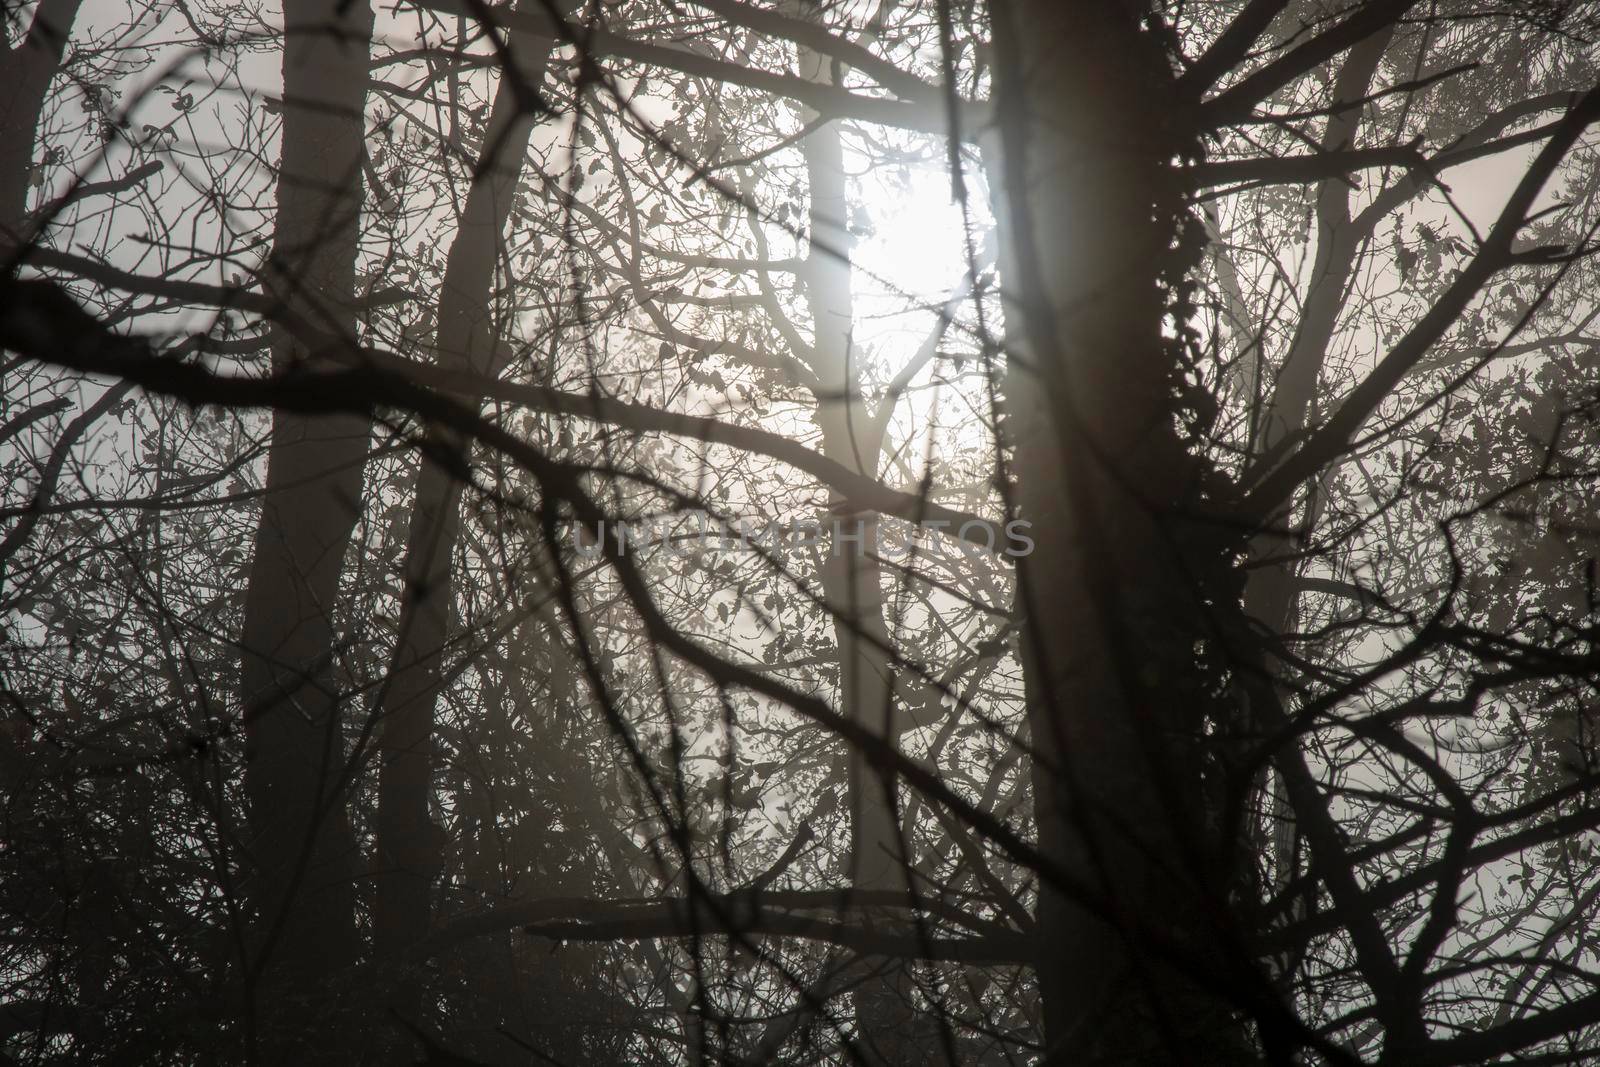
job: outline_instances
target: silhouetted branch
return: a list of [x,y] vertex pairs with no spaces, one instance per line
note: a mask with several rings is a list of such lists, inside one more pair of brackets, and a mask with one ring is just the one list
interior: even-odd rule
[[1413,145],[1356,149],[1302,155],[1234,160],[1207,161],[1190,168],[1188,172],[1194,185],[1200,188],[1234,183],[1307,184],[1369,168],[1397,166],[1432,174],[1429,160]]

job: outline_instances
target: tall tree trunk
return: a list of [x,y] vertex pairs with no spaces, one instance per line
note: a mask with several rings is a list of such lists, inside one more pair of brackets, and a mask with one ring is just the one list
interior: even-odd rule
[[[1269,455],[1298,438],[1307,427],[1318,381],[1334,336],[1356,258],[1368,230],[1354,226],[1350,212],[1350,185],[1342,175],[1322,180],[1316,194],[1316,250],[1309,288],[1290,348],[1255,437],[1258,454]],[[1245,611],[1270,634],[1280,638],[1294,628],[1298,597],[1294,586],[1297,547],[1283,535],[1293,513],[1287,507],[1268,523],[1269,530],[1258,535],[1251,546],[1259,564],[1249,569],[1244,598]],[[1276,771],[1263,770],[1258,786],[1262,808],[1269,816],[1270,838],[1262,842],[1271,852],[1273,884],[1280,889],[1291,879],[1295,848],[1295,827],[1288,794]],[[1353,47],[1334,80],[1331,107],[1364,99],[1395,32],[1391,26]],[[1332,112],[1323,132],[1321,147],[1326,153],[1353,147],[1366,108],[1348,107]],[[1309,505],[1302,521],[1302,538],[1310,538],[1316,519]]]
[[[1324,180],[1318,188],[1316,200],[1316,251],[1309,288],[1291,345],[1258,434],[1260,451],[1268,454],[1297,438],[1306,428],[1312,400],[1335,331],[1358,250],[1366,232],[1353,226],[1350,211],[1350,185],[1342,175]],[[1293,567],[1282,564],[1252,568],[1246,595],[1247,611],[1274,633],[1280,633],[1289,623],[1292,612]],[[1395,31],[1391,28],[1370,37],[1353,49],[1336,77],[1330,107],[1363,99]],[[1365,108],[1348,107],[1330,116],[1322,140],[1322,150],[1328,152],[1353,147]],[[1284,548],[1282,538],[1263,534],[1254,547],[1258,554],[1269,555]],[[1290,520],[1287,510],[1270,525],[1280,527]]]
[[[462,485],[458,477],[425,453],[417,474],[405,566],[407,599],[399,626],[400,637],[381,709],[379,794],[376,834],[375,950],[380,957],[400,955],[430,924],[430,885],[441,864],[441,833],[428,814],[432,792],[434,714],[441,687],[440,666],[454,594],[452,559],[459,534]],[[492,321],[492,279],[532,131],[540,116],[526,104],[516,80],[537,88],[549,59],[547,51],[514,75],[501,75],[484,139],[486,156],[468,193],[457,232],[448,255],[438,306],[437,357],[441,366],[493,375],[502,368]],[[420,1011],[420,986],[405,981],[395,1009],[410,1019]],[[461,447],[459,441],[435,440],[440,448]]]
[[43,105],[51,81],[60,70],[67,40],[82,0],[41,0],[27,33],[14,44],[7,40],[5,57],[0,62],[0,257],[29,239],[24,227],[34,148]]
[[1206,556],[1207,530],[1193,520],[1201,470],[1177,435],[1178,359],[1164,335],[1162,277],[1183,219],[1182,193],[1172,160],[1188,146],[1172,124],[1171,69],[1156,40],[1141,30],[1133,3],[1009,0],[993,4],[1005,198],[1002,265],[1010,367],[1006,389],[1018,477],[1017,502],[1039,547],[1018,569],[1026,621],[1023,644],[1038,839],[1043,853],[1099,901],[1096,908],[1047,879],[1039,901],[1040,978],[1050,1063],[1239,1063],[1247,1045],[1221,993],[1229,984],[1218,950],[1226,880],[1213,867],[1213,827],[1199,768],[1206,685],[1195,645],[1209,635],[1205,582],[1226,569],[1223,549]]
[[[801,140],[810,194],[808,251],[803,273],[813,337],[810,365],[824,389],[815,398],[824,456],[869,477],[877,477],[883,434],[866,406],[861,387],[860,354],[853,346],[852,244],[842,138],[837,123],[826,123]],[[849,716],[893,742],[898,737],[889,634],[885,619],[875,513],[844,511],[845,500],[832,495],[828,555],[820,575],[823,599],[834,616],[841,709]],[[879,773],[861,752],[853,750],[848,754],[847,785],[851,835],[846,867],[852,885],[861,889],[908,891],[906,847],[893,802]],[[927,1058],[918,1051],[918,1021],[911,1004],[909,975],[903,965],[875,966],[876,973],[861,975],[855,989],[860,1047],[869,1057],[897,1067]],[[832,81],[827,57],[800,46],[797,65],[801,76],[826,85]],[[810,16],[815,9],[802,3],[797,11]]]
[[[876,477],[882,442],[860,392],[859,353],[852,350],[853,307],[845,183],[840,133],[831,123],[806,138],[803,145],[811,191],[810,231],[812,244],[805,267],[807,298],[813,324],[815,357],[812,366],[825,389],[816,400],[824,456],[870,477]],[[866,725],[892,738],[889,636],[884,621],[880,563],[876,555],[876,521],[870,514],[832,512],[839,531],[862,539],[832,543],[821,577],[824,598],[835,615],[834,625],[839,657],[841,703],[846,711]],[[877,888],[904,884],[898,828],[878,777],[863,758],[853,754],[849,774],[853,837],[848,867],[855,884]],[[846,501],[835,497],[830,503],[842,509]]]
[[[354,911],[358,853],[345,809],[341,698],[335,632],[339,576],[361,506],[363,471],[372,426],[366,417],[311,417],[281,412],[273,420],[266,486],[245,605],[242,641],[242,676],[248,752],[245,777],[250,813],[253,902],[257,917],[255,1016],[261,1054],[266,1062],[340,1061],[336,1024],[322,982],[355,964],[360,950]],[[277,227],[268,285],[296,316],[330,334],[355,339],[354,274],[362,200],[360,178],[372,13],[366,0],[285,0],[284,102]],[[279,369],[306,363],[309,352],[281,328],[273,335],[272,360]]]

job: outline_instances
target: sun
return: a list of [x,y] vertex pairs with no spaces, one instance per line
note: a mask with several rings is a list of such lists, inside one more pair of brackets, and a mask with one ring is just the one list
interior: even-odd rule
[[[970,278],[974,256],[981,275],[988,267],[985,256],[993,223],[984,186],[975,181],[969,186],[967,213],[954,199],[948,170],[936,161],[894,169],[868,170],[858,178],[857,243],[853,249],[855,307],[854,340],[878,366],[884,382],[893,380],[903,369],[916,363],[954,297],[956,322],[945,329],[936,349],[942,355],[917,373],[914,389],[897,400],[897,414],[908,431],[934,434],[940,447],[977,447],[986,436],[985,419],[970,417],[988,406],[970,372],[962,385],[955,382],[980,364],[971,358],[981,346],[969,327],[974,318]],[[925,448],[919,443],[912,451],[921,456]],[[998,320],[989,321],[990,330],[999,328]],[[939,386],[927,388],[937,377]]]
[[[940,165],[924,164],[893,170],[869,170],[859,178],[860,205],[854,222],[859,239],[853,258],[860,271],[865,292],[885,283],[925,302],[946,296],[966,272],[967,258],[962,209],[954,200],[948,171]],[[977,246],[982,246],[982,230],[989,223],[986,210],[980,211],[981,196],[968,197],[975,219]]]

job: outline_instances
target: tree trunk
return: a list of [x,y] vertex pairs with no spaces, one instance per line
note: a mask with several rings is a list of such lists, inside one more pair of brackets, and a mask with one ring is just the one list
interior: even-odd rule
[[[860,355],[853,346],[852,244],[842,141],[837,123],[826,123],[801,140],[810,194],[809,228],[810,244],[803,272],[813,337],[810,365],[824,391],[815,398],[824,456],[869,477],[877,477],[883,435],[866,406],[861,388]],[[898,738],[889,634],[883,615],[882,568],[877,553],[877,515],[843,510],[846,502],[836,494],[830,496],[828,555],[820,576],[823,599],[834,616],[841,711],[893,743]],[[892,797],[876,768],[854,748],[846,758],[851,837],[846,863],[850,883],[859,889],[907,891],[907,853]],[[857,976],[856,1001],[860,1049],[875,1062],[897,1066],[925,1060],[910,997],[910,977],[903,964],[869,961],[873,971]],[[831,84],[828,60],[809,48],[798,48],[799,75],[817,83]]]
[[[379,792],[376,837],[375,950],[380,957],[400,955],[430,924],[430,885],[440,866],[442,833],[430,818],[434,713],[441,686],[440,666],[455,589],[451,564],[459,533],[462,484],[457,476],[424,453],[417,475],[405,566],[407,599],[398,628],[400,636],[381,708]],[[486,159],[470,189],[447,261],[438,308],[437,355],[440,366],[494,375],[502,368],[492,320],[492,279],[530,137],[539,116],[525,106],[512,76],[501,76],[484,139]],[[394,1008],[410,1019],[420,1012],[420,986],[407,981]],[[536,87],[545,72],[547,53],[518,75]],[[440,448],[460,447],[459,442],[436,440]]]
[[1133,4],[1013,0],[994,5],[1005,200],[1002,265],[1010,365],[1006,391],[1021,511],[1038,549],[1019,563],[1029,726],[1037,753],[1033,776],[1035,816],[1042,853],[1088,891],[1091,904],[1047,879],[1039,903],[1040,981],[1051,1063],[1235,1063],[1250,1054],[1223,994],[1230,982],[1219,949],[1227,879],[1214,865],[1216,831],[1200,769],[1207,684],[1197,643],[1210,636],[1207,601],[1226,573],[1227,557],[1215,532],[1194,520],[1203,471],[1177,437],[1178,361],[1164,332],[1163,268],[1172,267],[1184,213],[1173,159],[1188,147],[1173,118],[1171,68],[1154,38],[1140,30]]
[[34,148],[44,100],[50,84],[60,68],[67,40],[82,0],[41,0],[27,34],[14,44],[7,40],[6,55],[0,65],[0,255],[9,255],[9,250],[26,244],[25,219]]
[[[1343,308],[1355,258],[1367,232],[1356,228],[1350,214],[1350,187],[1344,175],[1322,180],[1316,196],[1316,251],[1310,285],[1291,346],[1256,435],[1257,454],[1268,455],[1296,439],[1306,429],[1316,389]],[[1297,545],[1289,543],[1283,532],[1290,524],[1292,513],[1287,506],[1268,523],[1269,530],[1258,535],[1251,546],[1259,565],[1249,568],[1244,597],[1245,612],[1276,638],[1294,629],[1298,598],[1295,587]],[[1287,791],[1276,772],[1264,769],[1256,786],[1270,825],[1270,836],[1260,841],[1271,852],[1273,885],[1279,890],[1289,883],[1295,861],[1295,825]],[[1395,30],[1391,26],[1353,47],[1334,82],[1330,106],[1365,98]],[[1332,113],[1323,132],[1321,148],[1325,153],[1353,147],[1366,109],[1352,106]],[[1310,537],[1316,518],[1309,508],[1302,521],[1302,539]]]
[[[1292,344],[1258,435],[1259,452],[1268,453],[1297,438],[1306,428],[1313,397],[1341,311],[1346,307],[1345,291],[1364,232],[1357,232],[1350,217],[1350,187],[1344,175],[1323,180],[1318,189],[1316,203],[1317,243],[1311,281]],[[1293,566],[1281,563],[1252,568],[1246,595],[1247,612],[1275,633],[1281,633],[1289,625],[1292,612]],[[1352,50],[1336,78],[1330,106],[1364,98],[1394,31],[1390,28],[1365,40]],[[1365,109],[1356,107],[1336,112],[1326,124],[1321,147],[1326,152],[1352,147]],[[1264,534],[1256,539],[1255,551],[1264,557],[1285,549],[1282,537]],[[1269,525],[1280,528],[1290,520],[1287,509]]]
[[[867,476],[876,478],[881,438],[864,405],[852,341],[853,308],[845,184],[841,141],[836,126],[827,125],[805,139],[803,146],[811,192],[811,247],[805,268],[808,303],[813,323],[815,357],[813,366],[826,391],[816,399],[824,456]],[[889,635],[884,621],[880,563],[876,555],[876,521],[874,515],[833,510],[831,517],[846,536],[861,535],[860,542],[833,541],[821,577],[824,598],[835,615],[834,626],[839,654],[841,704],[848,714],[892,739]],[[853,752],[849,775],[852,818],[851,878],[859,885],[883,888],[892,883],[904,887],[898,829],[878,778],[860,755]],[[841,509],[846,502],[836,497],[830,502]]]
[[[253,993],[258,1046],[264,1062],[342,1062],[327,980],[354,965],[360,952],[354,910],[358,853],[345,808],[341,697],[335,634],[340,572],[362,504],[362,480],[372,424],[365,417],[309,417],[281,412],[274,415],[266,485],[245,606],[241,662],[248,755],[245,776],[250,813],[253,904],[256,910],[256,983]],[[364,104],[372,14],[365,0],[336,5],[327,0],[285,0],[284,102],[277,228],[268,285],[296,316],[331,334],[355,340],[354,275],[361,205],[360,161],[364,148]],[[272,339],[273,365],[281,370],[307,361],[306,347],[280,327]]]

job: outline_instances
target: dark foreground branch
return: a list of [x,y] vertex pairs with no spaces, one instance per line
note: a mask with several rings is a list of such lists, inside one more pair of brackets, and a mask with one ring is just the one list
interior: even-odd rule
[[732,907],[726,902],[701,902],[697,908],[686,899],[608,905],[594,917],[547,920],[523,928],[530,935],[563,941],[633,941],[665,937],[728,936],[761,937],[790,937],[825,942],[866,955],[957,963],[1031,965],[1030,944],[1022,934],[987,934],[981,937],[922,937],[913,930],[902,931],[749,904]]
[[587,942],[708,936],[783,937],[820,941],[847,948],[863,955],[981,964],[1031,965],[1034,957],[1030,941],[1025,934],[995,930],[976,937],[924,936],[916,930],[905,907],[886,908],[884,904],[858,900],[863,894],[782,894],[741,893],[651,900],[549,902],[539,908],[547,914],[523,926],[527,934],[548,939]]
[[[998,524],[882,484],[781,434],[601,396],[570,393],[544,386],[504,381],[471,372],[444,369],[338,339],[313,335],[302,322],[284,322],[325,362],[345,370],[299,370],[263,378],[228,377],[157,354],[147,339],[110,333],[56,284],[35,279],[0,282],[0,344],[34,358],[83,372],[114,375],[194,403],[264,407],[287,407],[314,412],[347,411],[358,398],[423,411],[394,394],[396,389],[412,397],[419,388],[478,402],[494,399],[532,410],[591,420],[635,431],[670,434],[766,456],[797,468],[844,497],[850,511],[867,510],[934,528],[990,552],[1004,552],[1009,540]],[[283,319],[284,308],[268,296],[204,284],[144,278],[63,255],[52,255],[48,265],[85,269],[88,278],[126,291],[152,293],[206,306],[239,307]]]

